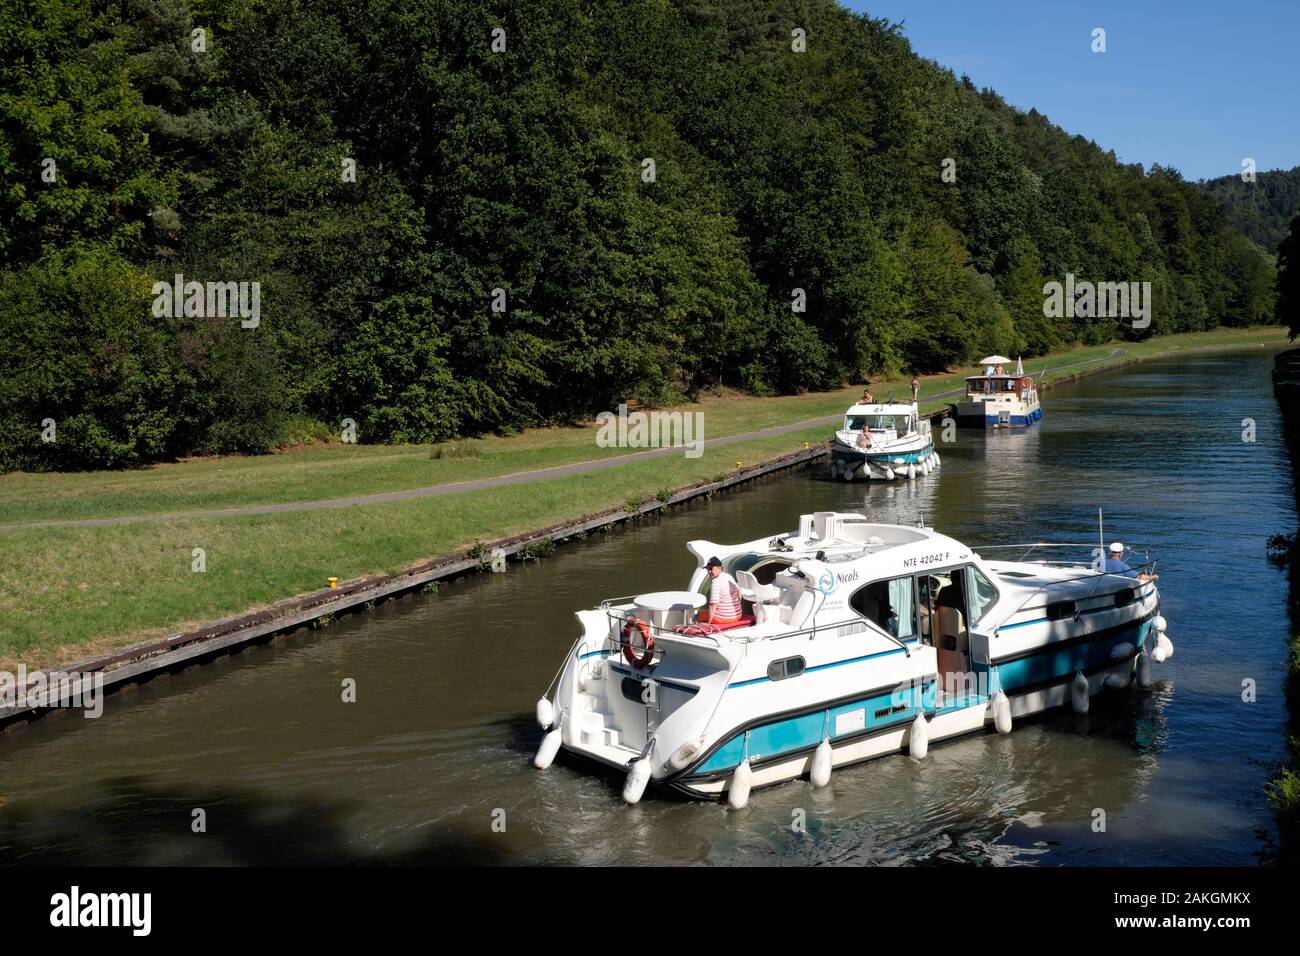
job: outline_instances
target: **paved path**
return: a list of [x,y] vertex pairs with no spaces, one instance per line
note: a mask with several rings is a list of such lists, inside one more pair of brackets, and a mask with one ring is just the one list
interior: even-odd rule
[[[75,519],[0,525],[0,532],[39,527],[98,527],[153,522],[234,517],[335,509],[450,495],[496,487],[523,484],[592,472],[635,462],[683,453],[680,447],[666,447],[612,457],[499,476],[391,492],[331,499],[206,510],[120,516],[107,518]],[[705,448],[714,448],[833,424],[841,421],[842,413],[704,441]],[[1113,359],[1124,354],[1124,349],[1118,348],[1105,357],[1058,367],[1056,371]],[[927,402],[958,397],[964,393],[963,387],[924,397]]]

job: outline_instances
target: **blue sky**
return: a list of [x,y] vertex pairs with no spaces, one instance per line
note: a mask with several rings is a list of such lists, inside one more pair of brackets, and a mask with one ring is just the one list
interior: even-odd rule
[[[1000,93],[1006,101],[1023,110],[1033,107],[1072,134],[1082,134],[1127,163],[1172,165],[1190,180],[1241,172],[1243,157],[1254,157],[1260,171],[1300,165],[1300,0],[1258,0],[1252,3],[1199,0],[1131,0],[1127,2],[1080,2],[1076,0],[840,0],[846,7],[903,24],[915,52]],[[1106,53],[1091,52],[1093,27],[1106,29]]]

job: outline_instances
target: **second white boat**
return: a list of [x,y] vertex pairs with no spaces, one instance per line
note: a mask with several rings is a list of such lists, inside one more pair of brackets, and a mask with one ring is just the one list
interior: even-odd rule
[[890,480],[928,474],[940,467],[940,459],[934,448],[930,421],[921,417],[917,403],[887,403],[856,403],[846,412],[843,427],[837,430],[831,453],[831,476],[849,481],[855,478]]

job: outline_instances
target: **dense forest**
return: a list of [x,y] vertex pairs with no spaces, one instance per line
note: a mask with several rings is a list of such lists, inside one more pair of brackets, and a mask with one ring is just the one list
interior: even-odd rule
[[[265,450],[355,421],[361,442],[427,441],[586,418],[627,398],[662,403],[724,385],[762,394],[828,387],[885,369],[934,371],[992,352],[1033,355],[1071,344],[1271,320],[1274,267],[1206,192],[1168,167],[1143,170],[913,53],[899,27],[816,0],[117,0],[0,0],[0,469],[112,467],[191,453]],[[1111,318],[1045,318],[1043,284],[1071,274],[1090,281],[1153,283],[1151,327]],[[182,283],[258,283],[258,317],[249,323],[192,299]],[[159,308],[159,285],[177,277],[186,302]]]
[[1244,181],[1239,173],[1205,181],[1200,185],[1224,206],[1232,225],[1269,252],[1275,252],[1286,235],[1293,217],[1300,213],[1300,166],[1289,170],[1276,170],[1257,173],[1254,181]]

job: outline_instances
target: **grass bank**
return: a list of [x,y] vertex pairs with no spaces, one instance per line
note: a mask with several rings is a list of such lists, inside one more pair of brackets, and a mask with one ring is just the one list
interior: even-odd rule
[[[120,471],[40,474],[16,473],[0,476],[0,525],[208,510],[264,504],[277,504],[392,492],[486,478],[624,455],[628,449],[597,447],[595,423],[580,426],[530,429],[513,436],[476,439],[432,445],[393,446],[337,445],[311,447],[264,456],[220,456]],[[720,438],[840,414],[861,392],[861,385],[832,391],[770,398],[727,396],[675,407],[671,411],[703,413],[705,439]],[[1165,336],[1141,343],[1115,343],[1072,350],[1026,362],[1026,370],[1036,376],[1078,366],[1101,367],[1118,347],[1125,352],[1111,362],[1163,353],[1285,342],[1285,332],[1278,327]],[[962,386],[962,377],[979,369],[969,368],[922,379],[922,400]],[[872,384],[877,395],[908,396],[910,379],[895,378]]]
[[[186,515],[206,509],[315,500],[411,489],[626,454],[626,449],[598,449],[593,426],[531,430],[515,436],[454,443],[456,452],[425,447],[340,446],[314,448],[261,457],[203,459],[128,471],[0,476],[0,524],[144,514],[175,515],[155,522],[105,527],[30,527],[0,533],[0,668],[48,666],[188,628],[319,588],[329,574],[344,580],[401,570],[417,561],[654,496],[662,491],[727,473],[738,459],[751,464],[827,438],[825,424],[709,449],[698,460],[672,455],[526,485],[494,487],[445,496],[327,510],[237,517]],[[705,438],[717,438],[839,414],[861,391],[857,388],[769,399],[725,397],[678,409],[705,413]],[[1125,353],[1112,362],[1166,353],[1284,342],[1280,328],[1174,336],[1123,346]],[[1033,374],[1088,362],[1100,366],[1118,345],[1108,344],[1034,360],[1025,367]],[[923,381],[923,398],[958,387],[967,369]],[[906,380],[873,384],[875,392],[906,394]],[[195,548],[204,549],[206,571],[192,570]]]

